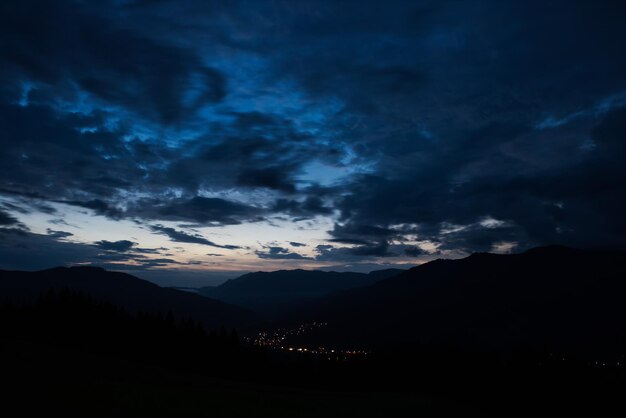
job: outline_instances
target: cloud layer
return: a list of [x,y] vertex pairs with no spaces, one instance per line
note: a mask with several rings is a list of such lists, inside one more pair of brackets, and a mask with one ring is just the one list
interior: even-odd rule
[[[6,241],[31,239],[46,246],[59,245],[59,264],[73,248],[83,261],[133,255],[133,264],[145,257],[148,246],[128,236],[115,240],[84,238],[79,230],[59,230],[60,222],[46,233],[33,233],[21,217],[40,217],[72,224],[60,211],[64,206],[115,222],[127,221],[170,242],[208,246],[226,253],[245,252],[258,261],[345,263],[390,260],[416,262],[440,254],[509,249],[560,243],[585,247],[626,247],[626,141],[626,7],[619,1],[525,1],[431,1],[374,3],[287,1],[283,2],[117,1],[94,3],[28,0],[0,7],[0,142],[0,224]],[[240,242],[207,238],[205,229],[263,225],[320,229],[316,242],[277,236],[250,237],[265,243],[252,248]],[[156,266],[180,262],[158,250],[150,262]]]

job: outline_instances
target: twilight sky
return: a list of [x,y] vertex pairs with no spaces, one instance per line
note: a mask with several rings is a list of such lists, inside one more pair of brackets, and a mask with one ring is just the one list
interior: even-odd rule
[[616,248],[626,248],[626,5],[622,0],[505,1],[501,0],[345,1],[188,1],[144,0],[87,1],[21,0],[0,5],[0,268],[39,269],[58,265],[91,264],[131,272],[162,284],[197,285],[215,283],[244,271],[307,268],[365,271],[395,265],[413,265],[439,257],[458,257],[473,251],[509,252],[547,244]]

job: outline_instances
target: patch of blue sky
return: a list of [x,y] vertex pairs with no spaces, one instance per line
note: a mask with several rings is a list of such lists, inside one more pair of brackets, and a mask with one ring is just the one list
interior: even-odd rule
[[374,171],[374,164],[355,164],[357,163],[336,165],[314,159],[303,166],[300,175],[296,178],[305,186],[313,184],[318,184],[324,186],[333,186],[341,184],[349,180],[353,175],[362,174]]
[[297,179],[305,184],[318,184],[324,186],[331,186],[340,183],[352,174],[347,166],[334,166],[318,161],[312,161],[302,167],[302,172]]
[[204,187],[198,191],[198,196],[209,198],[217,198],[261,208],[271,206],[277,198],[281,196],[279,192],[267,189],[262,189],[246,190],[234,188],[220,189],[211,189]]

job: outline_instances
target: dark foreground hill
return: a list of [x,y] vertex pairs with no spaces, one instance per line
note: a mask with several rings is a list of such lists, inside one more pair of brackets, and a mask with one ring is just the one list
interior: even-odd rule
[[[613,364],[606,367],[579,361],[563,361],[550,355],[520,357],[505,363],[500,357],[445,347],[396,347],[371,352],[364,356],[342,358],[303,352],[252,346],[229,331],[208,332],[189,319],[177,320],[169,315],[135,313],[87,296],[85,289],[47,291],[39,298],[27,283],[49,284],[50,277],[25,283],[25,276],[11,274],[12,281],[2,274],[2,295],[9,288],[23,299],[35,299],[31,304],[0,303],[0,366],[7,389],[0,395],[1,410],[25,417],[42,415],[122,417],[147,416],[291,417],[442,416],[530,416],[540,411],[557,416],[577,413],[592,416],[616,416],[624,413],[625,367]],[[85,286],[89,270],[72,270],[76,281]],[[393,289],[412,279],[408,276],[379,285]],[[128,295],[127,279],[122,276],[115,290]],[[355,317],[338,316],[347,325],[359,323]],[[431,276],[430,288],[434,288],[444,276]],[[355,330],[345,327],[336,329],[353,338]],[[389,295],[381,290],[377,299],[390,301]],[[384,334],[372,333],[376,342]],[[406,323],[406,318],[396,317],[398,323]],[[67,271],[61,269],[67,286]],[[101,272],[102,279],[111,273]],[[354,302],[345,309],[355,308]]]
[[301,311],[299,319],[329,321],[329,328],[314,338],[355,346],[378,347],[400,343],[445,344],[480,350],[507,352],[523,347],[578,353],[591,356],[607,356],[613,359],[623,357],[626,352],[626,252],[581,250],[562,247],[542,247],[516,255],[474,254],[461,260],[437,260],[411,269],[399,275],[367,287],[340,292],[323,299]]
[[602,367],[545,357],[506,364],[496,358],[451,351],[401,350],[390,352],[372,352],[369,356],[350,359],[328,358],[310,353],[273,351],[241,343],[236,334],[223,331],[207,333],[192,320],[176,321],[168,315],[131,314],[110,304],[98,302],[81,294],[66,290],[48,292],[31,305],[0,304],[0,368],[6,389],[0,395],[1,410],[22,417],[47,415],[109,417],[161,416],[280,417],[316,417],[495,416],[533,416],[539,411],[556,416],[579,414],[594,416],[623,416],[624,367]]
[[168,288],[163,288],[128,274],[117,272],[110,272],[100,268],[90,267],[75,267],[69,268],[60,267],[36,272],[10,271],[0,271],[0,298],[17,303],[31,303],[41,295],[51,289],[67,289],[85,294],[95,299],[111,303],[132,312],[157,313],[166,314],[170,311],[175,317],[182,318],[191,317],[203,323],[206,328],[214,329],[223,326],[227,328],[241,328],[253,324],[256,320],[254,314],[239,307],[186,292]]
[[334,272],[296,269],[298,270],[283,270],[271,272],[258,272],[246,274],[238,278],[229,280],[217,287],[204,287],[198,290],[201,295],[214,298],[264,313],[275,313],[297,305],[307,300],[324,296],[336,291],[370,285],[378,281],[395,276],[404,271],[399,269],[390,269],[374,271],[368,274],[351,272]]

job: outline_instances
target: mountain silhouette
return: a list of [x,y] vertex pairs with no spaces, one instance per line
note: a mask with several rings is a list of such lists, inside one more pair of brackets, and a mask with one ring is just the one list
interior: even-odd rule
[[229,280],[219,286],[200,288],[198,292],[200,294],[267,314],[274,315],[310,299],[322,297],[336,291],[370,285],[384,279],[398,275],[404,271],[399,269],[389,269],[374,271],[369,273],[341,272],[295,269],[297,270],[282,270],[271,272],[256,272],[243,275],[238,278]]
[[205,327],[213,329],[223,326],[227,328],[236,328],[245,327],[256,322],[255,315],[251,312],[236,306],[190,293],[169,288],[163,288],[149,282],[125,273],[108,271],[95,267],[59,267],[46,270],[33,272],[0,270],[0,291],[2,299],[17,303],[30,303],[49,290],[67,289],[87,295],[95,299],[111,303],[131,312],[158,313],[165,314],[169,312],[181,319],[190,317],[202,322]]
[[626,251],[583,250],[554,246],[533,249],[521,254],[505,255],[478,253],[463,259],[453,260],[440,259],[410,269],[405,272],[367,287],[343,291],[320,299],[291,314],[289,319],[299,321],[320,320],[329,322],[328,328],[315,338],[336,343],[373,347],[404,343],[451,344],[479,350],[508,351],[524,346],[539,347],[595,355],[624,355],[626,345]]

